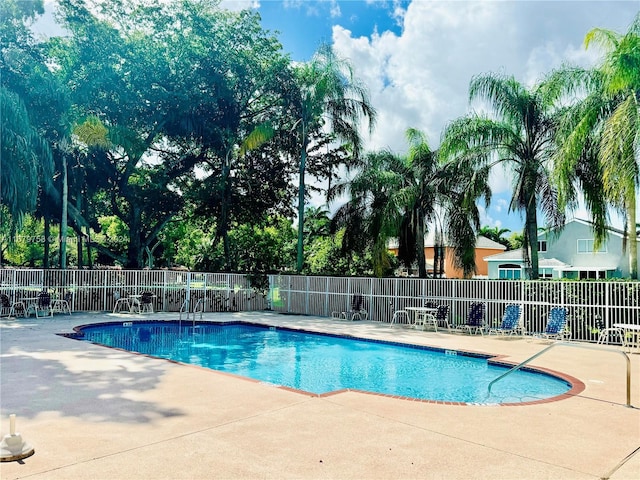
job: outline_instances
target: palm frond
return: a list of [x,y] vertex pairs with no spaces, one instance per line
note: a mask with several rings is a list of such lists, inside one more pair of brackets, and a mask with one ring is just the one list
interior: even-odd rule
[[76,124],[72,131],[73,135],[81,142],[90,147],[98,147],[106,149],[110,147],[111,143],[109,139],[109,130],[103,122],[97,116],[87,116],[82,123]]
[[273,127],[269,124],[264,123],[257,126],[253,129],[240,145],[239,155],[243,156],[250,151],[255,150],[273,138],[275,134]]

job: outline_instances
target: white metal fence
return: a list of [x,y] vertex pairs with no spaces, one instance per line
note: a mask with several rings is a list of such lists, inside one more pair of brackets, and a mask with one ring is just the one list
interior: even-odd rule
[[0,269],[0,292],[6,294],[13,300],[36,296],[39,291],[46,289],[61,299],[67,294],[71,293],[71,309],[75,311],[111,311],[118,298],[149,291],[154,294],[153,301],[155,311],[178,312],[188,297],[191,305],[195,305],[199,299],[206,297],[206,311],[236,311],[259,310],[266,308],[266,298],[250,286],[246,276],[237,274],[202,273],[160,270],[48,270],[26,269]]
[[68,270],[0,269],[0,292],[5,293],[12,299],[31,297],[44,288],[61,297],[70,292],[72,311],[111,311],[118,297],[150,291],[154,294],[154,307],[156,311],[178,312],[187,298],[193,306],[198,300],[206,298],[205,311],[257,311],[269,308],[277,312],[329,317],[332,311],[349,311],[354,294],[362,294],[370,320],[386,323],[390,322],[396,310],[431,302],[450,305],[449,319],[457,324],[464,323],[472,302],[485,302],[488,322],[498,323],[507,303],[523,304],[525,327],[530,332],[542,331],[546,323],[546,315],[552,306],[568,307],[570,318],[569,324],[573,340],[597,341],[600,328],[619,323],[640,324],[640,282],[604,281],[571,281],[461,280],[402,278],[353,278],[283,275],[268,276],[268,293],[253,286],[249,277],[238,274],[189,272],[158,270]]
[[475,302],[485,302],[488,322],[495,324],[500,322],[506,304],[515,303],[523,305],[525,327],[528,332],[540,332],[544,330],[550,308],[554,306],[565,306],[569,312],[569,326],[573,340],[597,341],[600,329],[618,323],[640,324],[640,282],[586,281],[456,280],[436,279],[394,278],[386,279],[286,276],[274,276],[270,278],[271,294],[271,306],[275,311],[322,316],[330,316],[332,311],[349,311],[354,294],[361,294],[365,300],[364,308],[368,311],[370,320],[381,322],[390,322],[395,311],[410,306],[420,306],[427,302],[450,305],[449,320],[456,324],[465,323],[470,305]]

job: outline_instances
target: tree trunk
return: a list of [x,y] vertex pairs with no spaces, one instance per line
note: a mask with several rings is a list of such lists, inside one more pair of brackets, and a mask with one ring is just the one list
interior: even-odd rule
[[223,250],[225,261],[225,267],[226,271],[231,271],[231,266],[230,249],[228,237],[229,224],[229,211],[231,198],[230,173],[231,168],[230,159],[231,151],[229,150],[226,155],[222,171],[223,193],[223,198],[221,208],[221,213],[219,221],[219,233],[222,239],[223,245]]
[[425,254],[424,235],[425,237],[424,224],[424,217],[422,214],[418,214],[418,217],[416,223],[416,258],[418,266],[419,278],[427,278],[427,272]]
[[91,243],[90,231],[90,227],[86,227],[86,240],[87,260],[87,264],[90,269],[93,268],[92,256]]
[[[83,251],[83,241],[82,230],[81,226],[78,230],[77,243],[77,266],[79,270],[84,266]],[[76,208],[80,211],[82,211],[82,198],[79,194],[76,199]]]
[[67,162],[67,157],[65,153],[62,153],[63,169],[62,209],[62,214],[60,228],[60,269],[66,269],[67,265],[67,258],[66,260],[67,252],[66,245],[67,241],[68,213],[68,185]]
[[139,207],[131,205],[131,210],[129,228],[130,228],[129,237],[129,244],[127,254],[127,261],[126,268],[142,268],[143,254],[141,236],[141,213]]
[[528,278],[532,280],[537,280],[539,277],[539,260],[537,234],[537,216],[536,203],[534,199],[533,199],[528,202],[526,210],[526,221],[525,226],[528,238],[529,258],[529,265],[527,266],[528,274]]
[[628,225],[627,229],[629,233],[629,251],[630,273],[630,277],[633,281],[638,279],[638,256],[636,228],[636,218],[637,214],[635,201],[636,199],[634,194],[629,202],[629,206],[627,210],[628,220]]
[[45,214],[44,219],[44,241],[43,264],[43,269],[50,269],[50,241],[49,241],[51,233],[50,232],[50,223],[49,219]]
[[304,233],[304,217],[305,195],[305,176],[307,153],[307,141],[305,137],[301,153],[299,171],[299,184],[298,219],[298,229],[297,252],[297,265],[296,270],[299,274],[302,271],[304,262],[304,249],[303,245]]

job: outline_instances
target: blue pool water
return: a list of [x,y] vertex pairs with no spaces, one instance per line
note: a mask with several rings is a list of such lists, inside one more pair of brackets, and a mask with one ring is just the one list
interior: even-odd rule
[[517,371],[493,385],[491,397],[486,396],[488,383],[506,371],[505,367],[490,365],[486,359],[464,355],[454,351],[440,351],[418,347],[318,334],[238,323],[224,324],[202,323],[193,327],[191,323],[163,322],[126,323],[120,324],[93,325],[81,327],[82,340],[227,372],[275,384],[319,394],[345,389],[352,389],[429,400],[476,403],[500,403],[525,402],[557,396],[567,392],[571,386],[565,381],[549,375],[530,371]]

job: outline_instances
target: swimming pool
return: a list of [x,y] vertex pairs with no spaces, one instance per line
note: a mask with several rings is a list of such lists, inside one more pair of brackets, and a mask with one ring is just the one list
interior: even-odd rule
[[488,383],[506,371],[506,367],[492,364],[486,356],[426,347],[323,334],[237,322],[196,324],[160,321],[145,321],[88,325],[77,328],[79,339],[94,343],[227,372],[259,380],[266,383],[321,394],[347,389],[425,400],[486,404],[531,402],[562,395],[570,390],[571,384],[563,379],[533,370],[517,371],[494,385],[490,397],[487,393]]

